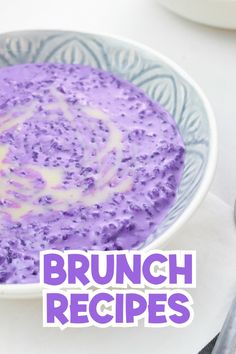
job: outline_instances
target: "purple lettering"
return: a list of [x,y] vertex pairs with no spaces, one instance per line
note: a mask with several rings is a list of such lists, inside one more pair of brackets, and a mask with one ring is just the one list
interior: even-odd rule
[[183,275],[184,277],[184,284],[192,284],[192,255],[190,254],[185,254],[184,257],[184,265],[182,266],[177,265],[177,254],[173,254],[169,256],[169,283],[172,284],[178,284],[177,277],[179,275]]
[[99,294],[95,294],[93,298],[90,301],[89,307],[90,315],[94,321],[100,324],[106,324],[112,321],[113,317],[112,315],[108,314],[102,314],[104,315],[99,314],[97,309],[99,302],[104,301],[108,303],[109,303],[114,300],[113,296],[109,294],[105,293],[97,293]]
[[182,324],[188,321],[190,317],[190,313],[189,309],[184,306],[183,304],[189,302],[187,296],[181,293],[174,293],[169,297],[168,302],[169,307],[176,312],[180,314],[174,314],[169,316],[170,319],[173,323],[178,324]]
[[88,302],[88,294],[84,293],[72,293],[70,299],[70,317],[71,323],[75,324],[78,323],[88,323],[88,319],[87,315],[81,315],[81,313],[86,313],[87,309],[87,304],[82,302]]
[[[167,322],[166,316],[164,315],[165,311],[165,305],[166,299],[167,301],[167,295],[165,294],[157,293],[155,294],[149,294],[148,314],[148,322],[154,324],[163,324]],[[164,303],[160,303],[160,302],[164,302]]]
[[68,283],[71,284],[76,284],[77,279],[83,286],[84,286],[88,284],[89,282],[89,278],[85,275],[89,268],[89,261],[87,257],[85,255],[81,254],[68,254]]
[[[147,307],[147,304],[145,298],[141,295],[134,293],[130,293],[126,294],[126,322],[129,323],[134,323],[134,318],[144,313]],[[135,305],[136,302],[136,307]]]
[[55,319],[56,319],[63,325],[65,325],[68,321],[68,320],[64,313],[67,309],[68,305],[68,301],[65,295],[64,295],[60,293],[47,293],[47,323],[55,323]]
[[152,275],[150,269],[154,262],[160,263],[162,264],[166,262],[167,260],[167,259],[164,255],[156,253],[150,255],[144,260],[143,265],[143,274],[146,280],[150,283],[154,285],[158,285],[163,283],[166,279],[166,276],[162,275]]
[[[43,272],[44,280],[43,280],[45,284],[54,286],[61,285],[66,279],[66,273],[64,269],[64,260],[62,256],[58,254],[54,253],[48,253],[50,254],[45,254],[43,255],[44,261],[44,267]],[[55,263],[54,265],[52,264]]]
[[100,271],[99,263],[102,261],[103,261],[103,258],[100,258],[100,262],[99,261],[99,255],[92,255],[91,258],[92,269],[91,270],[93,279],[97,284],[102,285],[108,284],[112,279],[113,278],[114,270],[114,256],[112,255],[106,255],[106,266],[104,267],[105,269],[105,275],[101,276]]

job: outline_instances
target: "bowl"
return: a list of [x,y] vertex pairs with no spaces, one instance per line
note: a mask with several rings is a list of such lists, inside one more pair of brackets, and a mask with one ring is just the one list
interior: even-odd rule
[[236,29],[236,2],[233,0],[191,0],[193,1],[185,0],[158,0],[163,6],[174,12],[179,15],[191,20],[207,25],[217,27],[228,29]]
[[[197,208],[207,192],[214,173],[216,163],[217,139],[215,120],[212,110],[204,94],[197,84],[179,67],[169,59],[157,52],[145,46],[132,41],[102,34],[60,31],[23,31],[4,34],[0,35],[0,67],[23,63],[40,62],[73,63],[85,64],[112,72],[124,79],[128,80],[144,90],[152,99],[160,102],[173,116],[177,124],[186,146],[186,154],[184,171],[175,203],[156,232],[150,235],[142,247],[143,251],[158,248],[162,248],[165,244],[185,223]],[[30,298],[39,296],[41,291],[40,284],[2,284],[0,288],[0,297],[11,298]]]

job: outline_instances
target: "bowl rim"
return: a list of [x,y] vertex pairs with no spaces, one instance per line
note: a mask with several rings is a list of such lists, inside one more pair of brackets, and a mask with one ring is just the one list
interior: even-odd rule
[[[154,240],[148,245],[141,249],[144,252],[164,246],[177,231],[179,231],[196,210],[203,200],[207,193],[214,176],[217,162],[218,150],[218,136],[215,116],[207,97],[201,88],[184,69],[167,56],[152,48],[135,40],[115,35],[102,32],[83,31],[55,29],[32,29],[34,30],[26,29],[0,33],[0,38],[4,36],[29,32],[34,33],[38,32],[45,33],[55,32],[69,34],[95,35],[107,38],[111,40],[114,39],[137,48],[158,58],[165,63],[185,80],[195,91],[200,98],[206,111],[209,127],[209,147],[208,160],[203,178],[198,188],[197,194],[194,195],[187,208],[180,216],[158,239]],[[39,297],[43,288],[40,283],[35,283],[31,284],[0,284],[0,298],[24,298],[22,299]]]

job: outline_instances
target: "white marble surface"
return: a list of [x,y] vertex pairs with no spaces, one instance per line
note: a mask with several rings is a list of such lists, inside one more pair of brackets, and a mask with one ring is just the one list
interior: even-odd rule
[[[38,1],[26,0],[8,0],[0,2],[0,32],[24,29],[67,29],[110,33],[137,40],[165,54],[182,66],[198,83],[206,93],[212,105],[216,115],[219,133],[219,161],[214,182],[211,190],[229,204],[233,204],[236,192],[236,48],[236,31],[227,31],[210,28],[189,22],[171,14],[159,6],[155,0],[42,0]],[[64,333],[60,336],[53,331],[40,328],[40,303],[34,301],[27,303],[0,303],[0,353],[13,354],[70,353],[119,353],[121,348],[124,354],[133,353],[142,354],[147,347],[147,354],[175,354],[158,349],[158,332],[152,329],[129,330],[128,336],[124,330],[100,330],[92,329],[87,332],[73,330]],[[184,340],[183,335],[179,334],[179,348],[175,351],[182,354],[193,354],[183,350]],[[208,339],[199,332],[196,336],[200,338],[193,348],[199,347]],[[218,324],[222,321],[228,305],[221,303],[222,307],[218,313],[220,317]],[[215,333],[214,321],[211,321],[211,333]],[[6,341],[10,339],[10,333],[12,333],[12,341],[8,346]],[[87,343],[95,345],[88,349]],[[205,243],[204,234],[201,242]],[[229,215],[232,209],[228,208]]]

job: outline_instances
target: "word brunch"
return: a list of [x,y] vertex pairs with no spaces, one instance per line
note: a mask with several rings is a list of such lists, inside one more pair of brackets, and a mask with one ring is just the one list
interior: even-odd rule
[[154,251],[150,252],[130,251],[63,251],[50,250],[41,252],[40,257],[40,282],[43,287],[43,315],[44,327],[87,327],[93,325],[99,327],[117,326],[126,327],[137,326],[140,320],[144,320],[144,325],[148,327],[162,327],[166,326],[185,327],[193,320],[192,298],[185,288],[196,288],[196,259],[194,251]]

